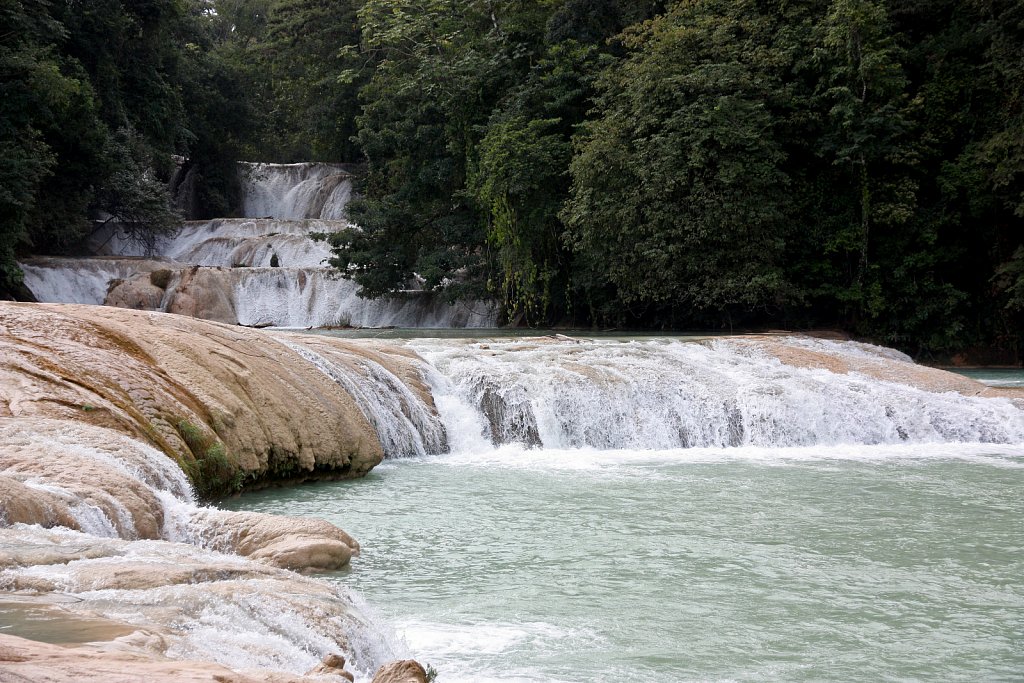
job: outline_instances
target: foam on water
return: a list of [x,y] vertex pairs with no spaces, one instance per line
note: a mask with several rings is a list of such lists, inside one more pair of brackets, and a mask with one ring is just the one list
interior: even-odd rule
[[[287,220],[221,218],[207,221],[186,221],[177,234],[156,241],[154,255],[183,264],[226,267],[240,266],[253,267],[269,267],[274,256],[278,263],[282,267],[319,267],[331,255],[327,242],[313,240],[311,235],[333,233],[350,228],[351,224],[343,220]],[[109,256],[138,257],[147,255],[140,245],[125,240],[114,226],[91,241],[97,253]]]
[[950,444],[924,444],[836,445],[825,448],[816,446],[794,447],[771,447],[745,446],[725,448],[709,447],[650,450],[619,449],[603,450],[591,448],[567,449],[530,449],[516,443],[484,450],[466,451],[433,459],[434,463],[449,467],[498,468],[517,470],[562,472],[588,472],[618,476],[657,477],[660,467],[676,465],[720,464],[735,462],[784,467],[790,465],[837,462],[890,463],[964,462],[1001,468],[1024,469],[1024,444],[1003,445],[954,443]]
[[[451,343],[419,339],[409,344],[431,362],[441,379],[432,379],[439,406],[451,434],[475,422],[464,447],[477,448],[476,434],[498,445],[516,442],[545,448],[650,449],[753,446],[789,447],[817,445],[909,443],[1024,443],[1024,413],[1008,400],[964,396],[955,392],[936,393],[859,374],[790,366],[746,343],[724,340],[705,342],[580,340],[575,343],[551,343],[540,340]],[[867,345],[799,339],[792,344],[840,356],[848,346],[852,354],[879,355]]]
[[[449,683],[536,683],[540,681],[547,683],[571,683],[567,679],[555,678],[526,667],[495,667],[487,661],[502,656],[513,658],[518,649],[551,647],[559,641],[575,640],[585,647],[594,647],[600,644],[594,636],[571,633],[562,628],[543,622],[510,623],[492,622],[477,622],[461,624],[408,620],[399,622],[395,626],[400,637],[406,641],[413,652],[430,654],[423,657],[433,657],[446,662],[440,680]],[[466,652],[475,653],[476,657],[467,660],[463,659]]]

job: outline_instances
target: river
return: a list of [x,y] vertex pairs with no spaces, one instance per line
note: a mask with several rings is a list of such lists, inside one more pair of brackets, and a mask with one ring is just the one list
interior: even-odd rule
[[[950,443],[940,435],[1001,428],[969,417],[974,403],[961,397],[933,396],[902,422],[888,403],[913,403],[920,395],[892,396],[893,385],[795,370],[757,359],[737,360],[728,346],[660,341],[582,343],[570,368],[564,351],[506,341],[453,343],[422,340],[411,343],[435,367],[434,392],[451,441],[451,453],[390,460],[362,480],[261,492],[225,502],[225,507],[328,519],[363,541],[363,552],[349,570],[324,577],[363,596],[384,628],[414,656],[438,669],[440,682],[530,681],[1011,680],[1024,673],[1024,506],[1024,449],[1018,444]],[[656,432],[643,419],[665,414],[684,377],[699,375],[705,396],[739,395],[734,411],[676,403],[669,413],[703,419],[703,427]],[[504,425],[467,407],[470,396],[480,396],[481,377],[503,377],[504,418],[520,389],[530,409]],[[624,374],[611,383],[595,369],[610,357]],[[765,426],[768,410],[785,418]],[[728,429],[738,410],[742,430]]]

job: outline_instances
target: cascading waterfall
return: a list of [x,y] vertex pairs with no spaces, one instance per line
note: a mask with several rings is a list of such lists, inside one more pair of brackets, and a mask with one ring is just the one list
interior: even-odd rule
[[[326,265],[331,254],[329,245],[312,237],[357,229],[347,221],[346,208],[352,194],[352,178],[344,165],[318,163],[296,164],[242,164],[238,165],[243,188],[240,217],[186,222],[174,237],[158,240],[151,255],[139,244],[126,239],[113,223],[98,232],[89,242],[98,257],[81,259],[34,259],[23,264],[26,285],[40,302],[103,304],[164,311],[243,325],[300,328],[335,326],[372,327],[493,327],[496,322],[496,306],[485,302],[448,303],[410,283],[409,290],[394,298],[370,300],[357,297],[358,286]],[[156,278],[149,274],[160,269],[170,272]]]
[[[517,443],[547,448],[648,449],[751,446],[778,447],[819,445],[959,442],[1024,443],[1024,412],[1007,400],[969,397],[954,393],[935,393],[858,374],[789,366],[747,344],[726,340],[699,343],[661,340],[628,342],[581,340],[571,343],[550,341],[462,342],[423,340],[410,345],[432,364],[437,402],[451,425],[476,421],[470,430],[494,445]],[[856,344],[792,339],[793,347],[848,354],[873,353]]]
[[[269,267],[275,255],[280,267],[320,267],[331,254],[327,242],[310,240],[311,234],[330,234],[349,228],[350,224],[343,220],[284,220],[244,218],[224,218],[205,221],[186,221],[174,238],[157,241],[156,250],[161,258],[180,263],[213,267]],[[123,239],[115,228],[96,236],[93,240],[94,250],[108,256],[145,256],[141,245]]]
[[111,283],[165,267],[160,261],[136,258],[94,258],[86,259],[51,257],[34,257],[19,264],[24,274],[24,284],[39,302],[88,304],[101,305],[106,298]]
[[403,328],[445,328],[458,327],[475,328],[493,325],[494,313],[492,306],[477,302],[448,304],[422,292],[407,292],[403,297],[369,300],[358,297],[358,285],[329,269],[304,269],[297,273],[278,268],[231,269],[225,276],[232,289],[231,296],[239,323],[244,325],[292,328],[327,327],[338,326],[364,328],[396,327]]
[[335,351],[332,360],[303,345],[301,339],[279,339],[287,346],[314,365],[322,372],[345,389],[357,402],[364,415],[375,428],[386,457],[418,456],[441,453],[447,450],[447,438],[444,427],[437,415],[396,376],[380,364],[354,354],[345,354]]
[[351,178],[344,165],[320,163],[275,164],[258,163],[241,163],[238,168],[242,185],[242,212],[245,217],[291,220],[314,218],[333,220],[342,220],[352,191]]

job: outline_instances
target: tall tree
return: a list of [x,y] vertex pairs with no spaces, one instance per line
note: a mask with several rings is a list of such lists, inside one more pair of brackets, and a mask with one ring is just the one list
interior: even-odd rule
[[629,56],[602,75],[595,119],[585,125],[572,166],[572,194],[563,214],[576,259],[580,287],[590,291],[604,281],[615,290],[610,310],[593,312],[596,317],[616,316],[636,306],[714,311],[722,309],[739,311],[780,305],[788,294],[779,261],[785,244],[789,211],[784,153],[776,135],[776,119],[770,106],[782,90],[777,65],[785,59],[770,48],[775,26],[753,3],[710,0],[677,4],[664,15],[632,29],[623,37]]
[[42,129],[62,102],[70,97],[76,84],[61,73],[57,58],[49,43],[52,37],[61,35],[64,29],[48,15],[49,3],[44,0],[0,0],[0,22],[5,28],[0,34],[0,80],[4,95],[0,100],[0,296],[9,296],[20,285],[21,275],[16,262],[16,251],[30,241],[28,221],[37,201],[37,194],[42,183],[51,173],[57,159],[44,141]]
[[377,296],[403,290],[416,275],[427,289],[445,291],[452,296],[484,294],[487,264],[483,222],[466,192],[466,182],[476,163],[481,129],[502,94],[529,65],[529,38],[544,31],[547,3],[517,2],[500,4],[486,0],[431,0],[427,2],[368,0],[360,11],[364,54],[377,66],[362,92],[363,112],[359,119],[359,142],[369,164],[364,201],[351,207],[353,216],[363,230],[339,238],[335,243],[335,263],[345,275],[354,277],[367,295]]
[[270,8],[265,41],[259,48],[271,82],[270,145],[264,153],[278,161],[356,161],[360,155],[353,138],[357,132],[355,122],[359,109],[358,91],[365,79],[362,60],[357,51],[360,39],[360,30],[356,13],[359,3],[349,0],[277,0]]

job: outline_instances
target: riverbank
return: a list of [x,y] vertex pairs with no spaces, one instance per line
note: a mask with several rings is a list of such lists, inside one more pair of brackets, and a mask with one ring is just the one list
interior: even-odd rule
[[[251,680],[289,681],[336,655],[348,660],[347,669],[320,674],[367,680],[385,663],[402,655],[362,612],[358,597],[294,573],[340,569],[360,550],[358,542],[336,526],[320,520],[223,511],[202,506],[194,490],[209,495],[269,485],[362,476],[383,458],[381,439],[362,405],[374,392],[363,372],[393,377],[396,411],[404,401],[422,401],[421,412],[430,411],[429,397],[402,351],[321,339],[298,340],[171,315],[86,306],[0,303],[0,587],[6,597],[16,597],[82,626],[88,639],[107,642],[102,649],[128,652],[130,678],[214,680],[224,669],[254,669]],[[70,680],[65,673],[96,660],[89,647],[68,651],[66,659],[53,660],[54,650],[7,644],[2,669],[29,679]],[[91,680],[106,680],[109,665],[90,668]],[[221,620],[234,626],[226,631],[215,627]]]

